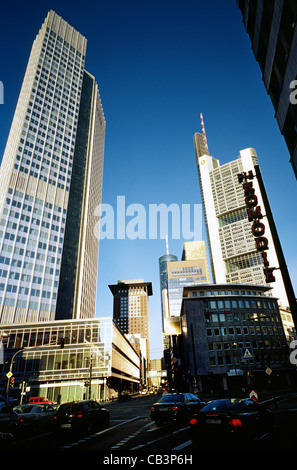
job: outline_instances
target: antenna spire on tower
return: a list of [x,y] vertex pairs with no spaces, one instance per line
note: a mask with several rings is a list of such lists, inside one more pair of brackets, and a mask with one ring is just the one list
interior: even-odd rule
[[166,254],[169,255],[169,250],[168,239],[168,235],[166,235]]
[[207,141],[205,129],[204,124],[203,115],[201,112],[200,115],[201,123],[203,136],[205,147],[205,148],[209,154],[209,151]]

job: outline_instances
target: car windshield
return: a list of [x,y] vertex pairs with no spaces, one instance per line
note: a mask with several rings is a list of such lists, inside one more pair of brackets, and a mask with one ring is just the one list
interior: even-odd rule
[[159,403],[166,403],[171,402],[169,403],[176,402],[181,402],[182,400],[182,395],[179,395],[170,394],[166,395],[159,400]]
[[216,400],[209,403],[205,406],[203,408],[203,412],[223,412],[221,413],[228,412],[238,412],[243,411],[244,407],[244,401],[236,399],[228,399],[224,400]]

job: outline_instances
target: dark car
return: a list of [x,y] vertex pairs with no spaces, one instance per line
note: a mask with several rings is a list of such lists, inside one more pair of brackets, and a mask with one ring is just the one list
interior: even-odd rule
[[159,401],[152,406],[150,415],[152,420],[154,420],[157,425],[172,421],[179,423],[188,423],[191,416],[199,411],[206,403],[202,401],[195,395],[190,393],[174,393],[164,395]]
[[249,398],[243,399],[223,399],[211,401],[207,404],[194,416],[190,420],[192,444],[194,448],[207,449],[224,449],[228,448],[237,449],[250,447],[251,443],[258,445],[267,439],[272,437],[274,426],[273,416],[272,412],[262,405]]
[[99,428],[108,426],[110,417],[109,411],[103,407],[97,402],[94,400],[85,400],[81,401],[66,403],[62,404],[57,411],[55,420],[56,422],[56,430],[61,431],[88,432]]
[[12,434],[14,437],[19,427],[19,421],[18,416],[13,410],[13,406],[9,404],[9,403],[4,397],[0,396],[0,433],[7,433]]
[[35,432],[47,429],[48,430],[54,426],[55,422],[56,409],[50,404],[46,403],[41,403],[37,404],[29,404],[19,405],[14,407],[14,411],[19,415],[20,432],[25,429]]

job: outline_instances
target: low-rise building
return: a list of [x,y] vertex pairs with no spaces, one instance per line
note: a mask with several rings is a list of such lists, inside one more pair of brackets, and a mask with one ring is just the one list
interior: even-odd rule
[[[76,400],[90,397],[99,400],[107,400],[119,393],[138,391],[140,379],[140,363],[139,356],[127,339],[109,316],[100,318],[31,323],[27,324],[1,325],[1,333],[4,345],[4,364],[0,365],[2,380],[0,386],[0,394],[5,394],[8,389],[10,395],[18,396],[20,389],[24,390],[29,388],[28,396],[45,396],[52,401],[60,403],[71,400]],[[12,374],[12,379],[10,385],[8,376],[9,370]]]
[[181,315],[181,359],[184,381],[193,388],[197,388],[201,391],[225,391],[240,387],[260,389],[283,385],[287,386],[295,376],[295,370],[289,362],[289,351],[285,333],[281,319],[277,298],[268,296],[271,287],[236,284],[214,284],[185,287]]

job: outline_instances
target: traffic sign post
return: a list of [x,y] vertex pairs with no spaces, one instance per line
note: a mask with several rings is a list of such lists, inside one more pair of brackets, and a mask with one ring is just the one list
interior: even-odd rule
[[246,348],[242,348],[242,359],[252,359],[253,357],[253,349],[250,347],[244,347]]
[[258,403],[258,391],[256,390],[249,390],[249,397],[257,403]]

